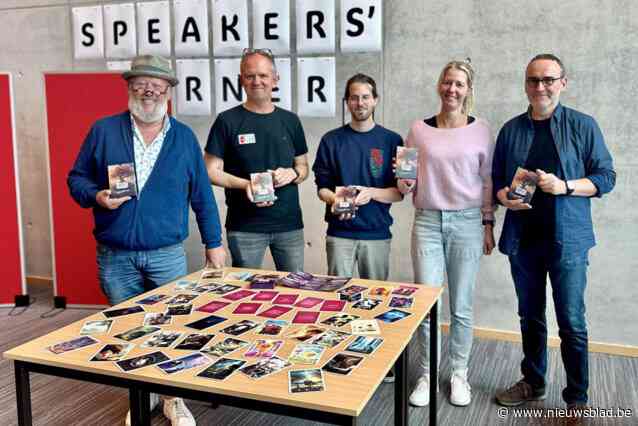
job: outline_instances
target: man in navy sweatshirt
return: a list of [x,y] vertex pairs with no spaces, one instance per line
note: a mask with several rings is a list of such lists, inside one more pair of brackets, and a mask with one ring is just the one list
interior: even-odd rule
[[[348,80],[344,97],[351,115],[351,122],[329,132],[321,139],[313,167],[319,198],[326,203],[325,219],[328,224],[326,247],[329,275],[353,276],[355,264],[361,278],[383,280],[388,279],[392,218],[389,212],[391,203],[402,200],[402,196],[397,189],[391,161],[396,154],[397,146],[402,145],[402,139],[398,134],[375,123],[373,115],[378,99],[376,84],[371,77],[361,74],[357,74]],[[335,188],[353,186],[357,195],[353,202],[357,211],[341,213],[335,202]]]
[[[167,115],[168,102],[171,97],[171,86],[175,86],[178,82],[168,60],[158,56],[145,55],[134,58],[130,70],[122,75],[128,83],[128,111],[98,120],[89,131],[67,180],[71,195],[80,206],[93,209],[95,222],[94,234],[97,241],[97,257],[100,285],[111,304],[116,304],[167,283],[187,273],[186,255],[182,244],[188,235],[189,204],[194,210],[205,249],[206,263],[217,268],[225,265],[225,252],[221,240],[221,227],[217,208],[197,139],[190,128]],[[180,398],[165,399],[164,412],[174,425],[194,425],[195,421]],[[157,401],[157,397],[152,395],[151,401]]]

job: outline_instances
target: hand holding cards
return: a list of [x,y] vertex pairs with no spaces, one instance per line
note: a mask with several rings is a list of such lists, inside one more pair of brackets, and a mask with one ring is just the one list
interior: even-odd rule
[[276,199],[272,175],[268,172],[261,173],[251,173],[250,176],[251,183],[250,184],[254,203],[274,202]]
[[124,163],[122,164],[114,164],[108,166],[108,174],[110,193],[110,198],[136,197],[137,189],[135,181],[135,171],[133,163]]
[[523,203],[529,205],[531,208],[531,201],[537,185],[538,175],[534,172],[518,167],[517,169],[510,187],[510,191],[506,194],[509,200],[523,200]]
[[418,159],[418,148],[409,148],[397,146],[395,177],[401,179],[417,179]]

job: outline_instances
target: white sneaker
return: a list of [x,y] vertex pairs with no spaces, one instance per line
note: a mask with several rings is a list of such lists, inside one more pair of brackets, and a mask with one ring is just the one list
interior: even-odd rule
[[409,397],[409,401],[411,405],[420,407],[427,406],[430,401],[430,390],[429,375],[424,375],[419,378],[416,386]]
[[[150,393],[150,410],[151,412],[156,408],[159,403],[159,395],[154,393]],[[131,414],[129,409],[125,421],[125,426],[131,426]]]
[[171,422],[171,426],[196,426],[195,420],[192,414],[184,402],[182,398],[166,398],[164,401],[164,409],[163,407],[164,414]]
[[467,370],[453,371],[450,381],[451,385],[450,403],[457,406],[467,406],[471,401],[471,388],[467,380]]

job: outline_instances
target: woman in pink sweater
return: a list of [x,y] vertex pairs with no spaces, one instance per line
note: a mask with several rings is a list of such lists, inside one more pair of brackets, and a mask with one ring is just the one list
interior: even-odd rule
[[[473,293],[482,254],[490,254],[494,246],[493,226],[494,222],[492,196],[491,165],[493,150],[492,136],[487,122],[469,115],[473,105],[473,69],[468,62],[452,61],[444,67],[438,80],[437,91],[441,101],[441,110],[436,116],[414,122],[406,139],[406,146],[418,148],[418,171],[416,180],[399,179],[398,188],[404,194],[412,192],[416,211],[412,235],[412,254],[415,282],[442,286],[447,273],[451,318],[449,353],[452,369],[450,403],[464,407],[471,402],[471,389],[466,376],[473,337]],[[429,404],[429,370],[428,357],[429,319],[420,325],[419,336],[420,361],[422,373],[410,397],[411,405],[422,406]]]

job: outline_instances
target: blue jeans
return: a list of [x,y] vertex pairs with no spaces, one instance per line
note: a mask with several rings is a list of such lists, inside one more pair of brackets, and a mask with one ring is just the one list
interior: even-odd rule
[[274,233],[257,233],[234,231],[227,231],[227,240],[232,259],[232,266],[237,267],[261,269],[266,248],[270,248],[271,253],[277,270],[281,271],[296,272],[303,271],[304,265],[304,240],[303,229],[291,231]]
[[138,251],[115,249],[101,244],[97,245],[97,262],[100,285],[110,304],[114,305],[151,290],[187,274],[186,256],[182,243],[154,250]]
[[[463,370],[467,368],[473,340],[473,295],[483,248],[483,238],[484,234],[480,208],[472,208],[458,211],[447,211],[416,209],[412,237],[412,258],[416,283],[443,286],[446,272],[447,275],[451,319],[449,353],[452,370]],[[430,332],[429,317],[420,324],[418,337],[420,353],[419,362],[423,374],[429,374],[429,352],[428,344]],[[437,344],[440,348],[440,332]]]
[[391,245],[391,239],[381,240],[359,240],[329,236],[326,236],[326,249],[329,275],[352,277],[356,264],[360,279],[387,280],[389,273],[389,257]]
[[519,248],[517,254],[509,257],[514,282],[518,300],[518,312],[520,319],[524,357],[520,367],[525,381],[535,387],[544,387],[546,383],[547,356],[546,297],[546,282],[549,275],[561,342],[561,354],[567,377],[567,385],[561,394],[567,403],[586,403],[588,398],[588,338],[585,314],[584,296],[586,285],[586,274],[588,263],[588,251],[561,258],[553,255],[554,251],[548,243],[539,245]]

